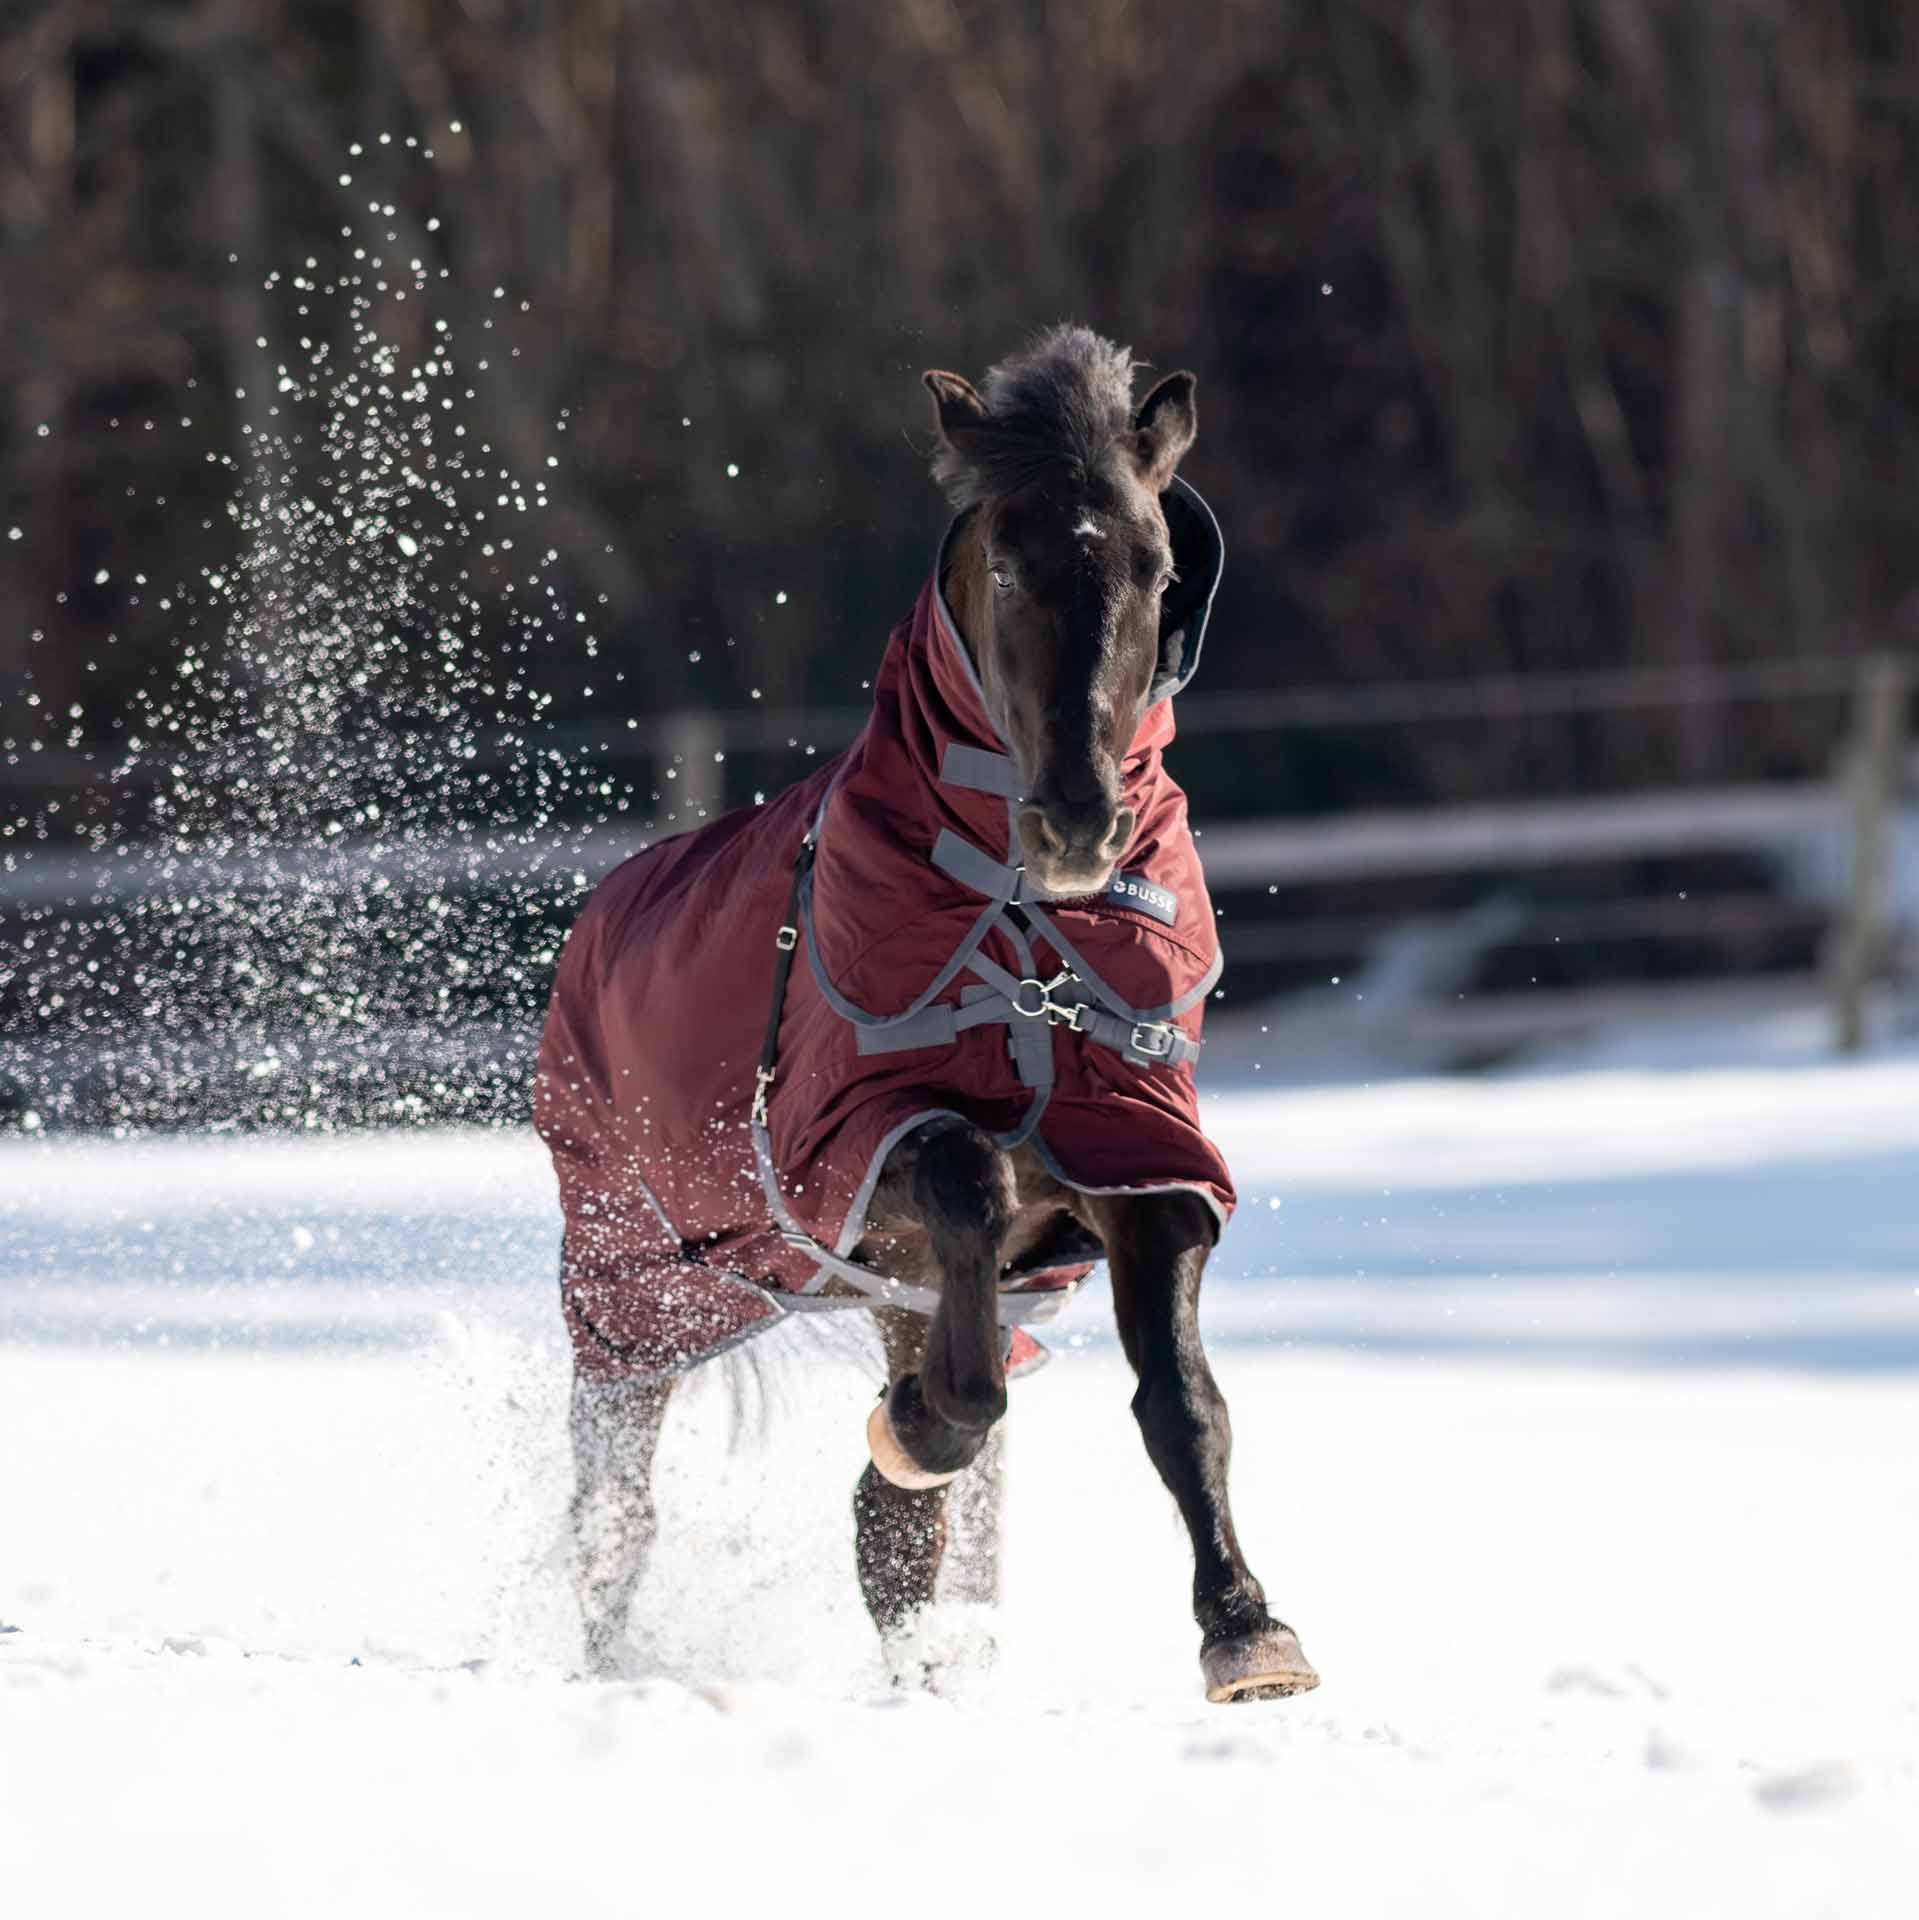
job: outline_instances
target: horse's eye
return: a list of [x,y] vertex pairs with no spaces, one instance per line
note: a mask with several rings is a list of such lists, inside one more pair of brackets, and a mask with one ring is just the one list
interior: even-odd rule
[[993,567],[991,571],[991,576],[997,590],[1002,593],[1010,592],[1015,584],[1011,573],[1003,567]]
[[1180,578],[1174,569],[1168,568],[1160,574],[1156,591],[1162,597]]

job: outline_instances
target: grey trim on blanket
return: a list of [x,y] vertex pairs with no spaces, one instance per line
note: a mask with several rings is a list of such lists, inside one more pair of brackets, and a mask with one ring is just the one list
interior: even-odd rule
[[1192,1191],[1204,1200],[1214,1216],[1218,1233],[1223,1233],[1228,1219],[1226,1211],[1210,1188],[1200,1183],[1178,1180],[1122,1185],[1100,1186],[1077,1180],[1065,1172],[1044,1139],[1034,1141],[1036,1151],[1049,1172],[1064,1185],[1076,1191],[1096,1196],[1139,1195],[1173,1191]]

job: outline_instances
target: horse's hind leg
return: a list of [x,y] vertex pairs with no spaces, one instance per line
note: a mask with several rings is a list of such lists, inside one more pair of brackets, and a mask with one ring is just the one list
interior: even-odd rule
[[948,1547],[941,1569],[941,1597],[951,1601],[982,1606],[996,1605],[999,1598],[1001,1518],[1003,1491],[1003,1426],[994,1428],[978,1456],[950,1487],[947,1514]]
[[570,1515],[574,1541],[576,1587],[582,1616],[587,1670],[597,1677],[617,1677],[634,1593],[658,1530],[651,1479],[658,1441],[673,1381],[669,1379],[586,1380],[576,1375],[570,1411],[576,1480]]

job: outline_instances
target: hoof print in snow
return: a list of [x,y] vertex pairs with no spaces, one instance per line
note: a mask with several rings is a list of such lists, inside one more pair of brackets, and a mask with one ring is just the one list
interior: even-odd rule
[[1771,1773],[1758,1780],[1752,1789],[1755,1800],[1771,1812],[1794,1812],[1814,1810],[1851,1798],[1859,1789],[1859,1781],[1852,1767],[1844,1762],[1823,1762],[1802,1768]]
[[885,1641],[883,1652],[889,1683],[895,1691],[926,1693],[954,1701],[976,1698],[990,1691],[999,1658],[993,1608],[959,1602],[944,1602],[921,1609]]

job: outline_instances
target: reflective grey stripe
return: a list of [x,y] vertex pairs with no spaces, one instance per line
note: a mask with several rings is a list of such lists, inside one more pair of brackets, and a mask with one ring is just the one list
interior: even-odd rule
[[954,742],[946,745],[942,754],[940,777],[942,782],[1011,799],[1018,793],[1018,771],[1010,756]]
[[1001,863],[949,829],[942,828],[932,850],[931,858],[934,865],[972,890],[998,902],[1011,903],[1019,900],[1024,868]]

